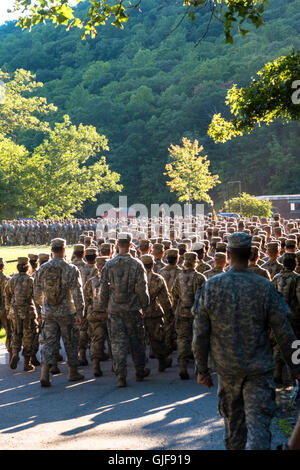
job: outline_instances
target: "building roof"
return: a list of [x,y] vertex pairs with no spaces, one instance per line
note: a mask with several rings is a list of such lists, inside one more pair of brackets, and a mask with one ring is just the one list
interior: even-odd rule
[[267,200],[265,199],[274,200],[289,200],[287,201],[294,200],[300,200],[300,194],[296,195],[271,195],[257,196],[257,199],[262,200]]

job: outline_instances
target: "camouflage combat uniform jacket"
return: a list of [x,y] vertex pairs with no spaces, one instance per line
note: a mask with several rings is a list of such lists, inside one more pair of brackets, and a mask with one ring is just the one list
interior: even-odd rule
[[206,279],[204,275],[197,272],[196,270],[183,268],[182,272],[177,275],[172,291],[173,303],[173,310],[175,314],[176,319],[181,317],[188,318],[194,318],[191,310],[193,306],[196,294],[199,288],[205,283]]

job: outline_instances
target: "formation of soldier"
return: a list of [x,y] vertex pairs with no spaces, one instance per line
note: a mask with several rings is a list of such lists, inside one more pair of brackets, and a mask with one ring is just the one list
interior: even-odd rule
[[22,219],[20,220],[2,220],[0,226],[0,244],[4,246],[44,245],[49,245],[52,239],[57,238],[64,238],[68,245],[75,244],[78,240],[81,233],[85,231],[91,231],[96,232],[97,223],[100,223],[95,219],[56,219],[39,220],[31,219]]
[[[224,217],[199,219],[191,216],[187,221],[179,218],[122,220],[118,221],[107,219],[95,228],[78,234],[70,263],[66,259],[67,237],[54,237],[51,241],[51,253],[30,254],[26,257],[18,258],[17,273],[10,278],[5,275],[5,260],[0,259],[1,322],[7,333],[6,346],[10,356],[10,368],[17,368],[21,349],[24,356],[24,370],[29,371],[40,365],[36,355],[41,346],[41,386],[51,386],[50,374],[60,373],[60,337],[63,341],[69,367],[69,381],[84,379],[77,367],[87,365],[89,351],[95,377],[102,377],[101,362],[112,358],[112,369],[117,377],[117,387],[127,387],[127,353],[132,355],[137,381],[141,381],[151,373],[147,365],[147,353],[158,361],[158,371],[162,372],[172,366],[172,353],[176,351],[179,375],[182,380],[190,379],[191,366],[198,370],[198,384],[212,386],[210,372],[216,370],[219,376],[220,411],[225,420],[227,448],[244,448],[248,434],[230,430],[233,421],[245,427],[245,411],[233,396],[240,393],[249,376],[259,376],[259,381],[251,383],[248,391],[249,403],[255,403],[255,389],[269,400],[266,412],[268,416],[272,415],[274,403],[270,381],[274,380],[279,384],[283,383],[283,367],[287,364],[292,377],[300,373],[300,368],[291,363],[291,343],[300,336],[300,220],[283,220],[278,213],[272,219],[253,217],[248,219]],[[252,449],[259,445],[253,429],[259,413],[266,413],[253,404],[254,412],[247,423]],[[264,446],[269,439],[269,422],[266,418],[262,425],[267,431],[260,436]]]

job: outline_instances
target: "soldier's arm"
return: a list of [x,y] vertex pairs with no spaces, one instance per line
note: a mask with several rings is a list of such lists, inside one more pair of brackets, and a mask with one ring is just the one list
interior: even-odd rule
[[138,296],[143,313],[147,308],[149,304],[149,293],[148,288],[147,277],[144,268],[141,263],[136,272],[136,274],[135,291]]
[[85,304],[86,312],[88,308],[92,303],[93,296],[92,289],[92,284],[91,279],[87,281],[83,289],[84,300]]
[[100,302],[101,310],[106,311],[108,306],[109,296],[109,288],[108,275],[108,271],[107,266],[104,266],[101,272],[100,287]]
[[173,306],[172,304],[173,311],[175,311],[177,307],[180,297],[180,289],[178,279],[178,277],[176,277],[173,285],[172,292]]
[[77,267],[73,266],[73,272],[71,284],[71,288],[72,296],[74,301],[76,313],[75,315],[78,319],[83,317],[84,309],[84,301],[82,283],[81,276],[79,271]]
[[294,374],[300,373],[300,366],[292,363],[292,357],[295,350],[292,346],[297,339],[293,331],[288,318],[291,312],[289,307],[280,294],[279,294],[271,283],[268,290],[266,293],[265,304],[265,308],[267,315],[267,320],[268,326],[272,329],[284,359]]
[[172,309],[171,298],[168,290],[167,285],[164,279],[161,279],[161,286],[158,292],[158,296],[157,297],[160,304],[164,312],[164,315],[167,322],[170,323],[173,321],[174,317]]
[[192,348],[198,370],[199,373],[204,374],[208,373],[208,357],[210,346],[210,335],[211,327],[210,323],[209,314],[206,307],[205,294],[205,288],[203,288],[197,300],[197,304],[194,309],[195,315],[193,326],[193,335]]
[[5,288],[5,308],[8,314],[11,305],[12,299],[11,282],[11,280],[9,280],[6,285]]
[[40,269],[39,269],[36,274],[33,284],[33,294],[35,305],[38,306],[38,313],[40,312],[42,304],[43,304],[43,291],[41,279],[42,274],[42,270]]

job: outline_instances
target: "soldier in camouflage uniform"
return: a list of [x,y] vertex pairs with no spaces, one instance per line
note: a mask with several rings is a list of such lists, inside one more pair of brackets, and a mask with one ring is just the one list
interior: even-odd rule
[[[81,275],[82,279],[82,284],[84,288],[87,281],[92,278],[98,275],[98,270],[96,266],[97,249],[93,247],[89,247],[85,249],[85,254],[86,264],[80,270]],[[86,351],[89,345],[88,324],[87,318],[86,311],[84,317],[80,326],[79,353],[79,364],[82,366],[89,365],[86,357]]]
[[203,273],[206,278],[209,279],[214,276],[222,273],[225,272],[225,268],[227,260],[226,259],[226,254],[224,253],[216,252],[214,256],[214,265],[210,270],[206,271]]
[[272,280],[276,274],[280,273],[283,268],[282,263],[281,265],[278,261],[279,251],[279,246],[278,242],[269,242],[267,246],[267,253],[269,258],[261,267],[269,271],[271,278]]
[[198,260],[196,269],[198,273],[204,274],[204,272],[210,270],[212,266],[204,261],[205,251],[205,244],[201,242],[197,242],[192,244],[192,251],[196,253],[197,253]]
[[164,245],[161,243],[155,243],[153,246],[153,253],[152,253],[155,259],[154,271],[155,273],[159,273],[161,269],[162,269],[167,265],[163,262],[164,252]]
[[193,333],[192,329],[193,321],[193,315],[191,311],[195,298],[196,293],[202,286],[206,280],[205,276],[196,271],[197,254],[193,252],[185,252],[184,259],[183,269],[177,276],[172,290],[173,306],[173,310],[175,313],[175,323],[177,338],[177,356],[179,368],[179,375],[182,380],[186,380],[190,378],[187,369],[187,361],[192,355],[191,346]]
[[[283,268],[282,272],[274,276],[272,282],[276,289],[282,296],[289,306],[291,311],[291,314],[289,318],[294,331],[298,339],[300,339],[300,276],[294,271],[296,267],[296,257],[295,253],[285,253],[283,257]],[[282,371],[285,363],[280,351],[278,344],[276,344],[274,348],[274,359],[275,363],[274,380],[276,384],[283,384]]]
[[264,269],[258,265],[259,255],[259,248],[255,246],[251,246],[251,254],[249,260],[249,268],[253,273],[261,276],[264,277],[270,281],[271,281],[271,277],[268,270]]
[[[40,366],[40,363],[37,358],[36,355],[39,349],[39,328],[36,327],[36,323],[33,318],[31,326],[34,334],[34,337],[32,347],[32,353],[30,361],[32,365],[36,366]],[[29,271],[29,275],[34,279],[36,275],[38,267],[38,260],[39,258],[37,254],[34,254],[30,253],[28,255],[30,267]]]
[[193,350],[198,370],[198,383],[208,387],[214,386],[208,367],[208,355],[212,355],[218,375],[219,383],[219,410],[225,421],[225,445],[228,450],[242,450],[246,448],[253,450],[270,450],[271,438],[270,427],[275,408],[275,390],[272,374],[274,366],[268,331],[272,329],[286,361],[289,365],[294,376],[300,378],[300,367],[293,364],[291,359],[294,351],[292,345],[296,338],[288,321],[289,308],[269,281],[252,273],[247,267],[251,249],[251,237],[244,233],[235,233],[228,237],[228,258],[232,268],[227,272],[208,280],[198,295],[193,309],[195,316],[194,325]]
[[165,281],[163,277],[153,271],[154,263],[154,257],[151,255],[144,255],[140,258],[145,267],[147,273],[148,287],[150,299],[150,303],[147,309],[147,312],[144,317],[144,322],[145,328],[150,344],[153,355],[159,362],[159,366],[158,370],[161,372],[172,365],[172,359],[169,355],[172,351],[172,332],[174,328],[174,319],[173,315],[170,295]]
[[10,368],[15,369],[19,360],[19,353],[23,345],[24,367],[24,371],[32,371],[34,368],[30,361],[32,354],[34,337],[36,332],[32,325],[35,324],[36,330],[38,327],[37,314],[33,299],[33,278],[28,275],[29,265],[29,261],[27,257],[19,257],[17,268],[19,273],[14,275],[6,284],[5,293],[5,299],[6,309],[9,313],[8,317],[10,321],[12,329],[12,335],[11,344],[12,354],[10,362]]
[[82,320],[84,309],[84,303],[81,278],[80,273],[77,267],[65,261],[65,257],[66,243],[64,239],[53,239],[51,245],[53,259],[41,266],[34,280],[34,296],[36,304],[40,306],[43,321],[41,331],[42,342],[41,357],[42,366],[41,381],[41,386],[46,387],[50,386],[49,373],[50,368],[55,362],[55,358],[57,342],[61,334],[65,347],[69,368],[69,381],[82,380],[84,377],[77,371],[78,359],[79,327]]
[[90,356],[93,363],[94,370],[94,374],[97,378],[103,375],[100,365],[100,360],[106,360],[104,353],[104,344],[108,337],[107,326],[107,312],[102,310],[101,310],[99,302],[100,298],[100,284],[101,272],[106,262],[109,258],[107,257],[97,257],[96,260],[98,271],[97,275],[89,279],[84,286],[84,290],[85,307],[88,325],[88,333],[90,340]]
[[11,351],[12,353],[11,346],[11,324],[7,314],[5,303],[5,291],[6,285],[9,279],[9,277],[4,274],[5,262],[4,258],[0,258],[0,325],[5,329],[6,335],[6,347],[9,354],[9,358],[11,361]]
[[146,314],[149,301],[149,296],[145,271],[141,261],[132,257],[129,253],[132,237],[129,233],[120,232],[118,238],[118,244],[119,254],[107,262],[102,271],[101,277],[100,298],[100,308],[104,311],[108,310],[108,328],[111,345],[114,371],[118,378],[118,386],[122,387],[126,386],[127,365],[127,358],[128,348],[130,347],[131,352],[136,371],[136,380],[140,381],[150,373],[150,370],[145,368],[145,335],[142,317],[142,312]]

